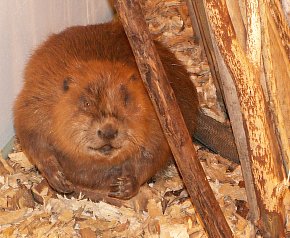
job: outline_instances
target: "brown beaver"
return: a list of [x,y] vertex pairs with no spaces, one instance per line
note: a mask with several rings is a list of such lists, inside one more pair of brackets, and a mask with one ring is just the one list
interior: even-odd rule
[[[72,27],[58,34],[53,35],[35,51],[27,65],[24,77],[24,86],[17,99],[14,108],[14,123],[17,136],[24,151],[55,190],[65,193],[84,190],[100,192],[106,196],[123,199],[127,199],[135,195],[138,191],[140,186],[151,177],[166,164],[171,155],[170,150],[153,107],[141,80],[128,40],[119,21],[96,25]],[[197,94],[186,70],[176,58],[162,44],[156,43],[157,48],[169,80],[174,90],[189,130],[193,134],[198,105]]]

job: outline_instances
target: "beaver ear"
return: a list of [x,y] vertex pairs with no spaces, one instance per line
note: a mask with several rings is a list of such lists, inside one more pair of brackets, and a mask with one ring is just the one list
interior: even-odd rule
[[71,84],[74,80],[74,79],[70,77],[66,77],[63,81],[63,89],[65,92],[68,91]]

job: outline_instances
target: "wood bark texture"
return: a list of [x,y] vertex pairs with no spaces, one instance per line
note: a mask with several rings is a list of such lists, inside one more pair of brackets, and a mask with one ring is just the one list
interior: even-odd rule
[[257,0],[251,1],[246,1],[247,19],[246,27],[247,31],[246,52],[244,50],[239,41],[231,21],[225,0],[204,0],[206,6],[208,18],[213,30],[218,47],[225,62],[231,74],[235,84],[240,103],[245,133],[249,150],[249,157],[257,201],[260,213],[260,217],[256,224],[261,231],[264,237],[285,237],[284,224],[284,212],[282,204],[283,194],[280,189],[286,176],[284,170],[279,146],[277,142],[277,138],[271,122],[269,106],[266,99],[260,82],[261,74],[261,37],[260,6],[266,2]]
[[158,54],[152,41],[145,21],[138,0],[116,0],[115,5],[131,45],[142,78],[144,82],[154,106],[171,149],[180,171],[184,182],[193,203],[200,217],[200,219],[209,237],[232,237],[232,233],[216,200],[207,180],[201,165],[197,157],[189,134],[187,130],[172,89],[168,81]]
[[237,38],[243,49],[244,50],[246,50],[246,38],[247,40],[246,33],[247,35],[246,27],[243,20],[242,12],[240,8],[240,4],[239,0],[231,1],[233,0],[226,0],[226,2],[230,17],[237,36]]
[[[281,9],[276,6],[270,0],[270,3],[261,5],[261,22],[263,30],[262,33],[262,56],[265,75],[265,81],[270,108],[271,118],[275,126],[277,135],[284,161],[286,172],[289,173],[290,163],[290,105],[290,67],[289,60],[290,56],[286,51],[290,49],[285,47],[286,45],[290,46],[290,30],[286,23],[286,19],[280,14],[280,24],[285,26],[283,31],[287,33],[282,35],[277,25],[278,23],[273,16],[273,9]],[[279,15],[279,13],[275,13],[275,15]]]
[[[193,4],[187,6],[189,7],[194,6],[193,11],[196,13],[190,17],[193,18],[197,16],[198,19],[206,19],[202,21],[198,21],[198,29],[204,34],[203,40],[206,41],[205,45],[212,45],[212,47],[205,47],[204,50],[210,52],[206,53],[216,60],[209,60],[210,65],[214,62],[213,68],[216,74],[218,74],[217,80],[220,86],[224,99],[229,117],[239,156],[239,160],[243,169],[243,173],[248,201],[250,211],[249,214],[249,220],[255,223],[259,217],[259,212],[251,168],[247,143],[239,101],[235,85],[216,44],[212,31],[209,27],[206,17],[205,8],[203,1],[187,0]],[[246,50],[246,33],[241,14],[236,1],[227,0],[227,5],[229,9],[231,17],[235,15],[235,19],[234,29],[239,28],[239,33],[240,35],[238,39],[242,46],[243,50]]]
[[[213,43],[211,39],[210,29],[207,20],[203,1],[197,1],[187,0],[186,2],[189,10],[189,14],[192,24],[193,31],[197,36],[200,40],[203,51],[207,57],[208,62],[213,80],[216,90],[217,100],[222,109],[227,115],[227,111],[224,100],[225,100],[225,92],[220,88],[221,82],[221,78],[220,71],[216,56],[214,51]],[[209,120],[204,118],[210,118],[202,113],[201,109],[201,117],[198,117],[197,126],[195,135],[195,139],[203,144],[207,145],[211,145],[211,149],[222,156],[231,160],[239,164],[239,157],[236,144],[231,125],[227,123],[222,123],[214,122],[213,119]],[[219,128],[218,132],[215,128]],[[217,131],[216,135],[214,131]],[[208,125],[203,125],[206,123]]]

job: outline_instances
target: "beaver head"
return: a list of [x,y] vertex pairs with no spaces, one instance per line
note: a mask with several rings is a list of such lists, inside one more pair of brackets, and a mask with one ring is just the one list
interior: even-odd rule
[[59,103],[56,104],[53,111],[53,116],[54,120],[52,133],[55,134],[54,138],[58,138],[55,147],[64,153],[77,158],[89,157],[94,159],[119,162],[127,158],[133,154],[145,149],[150,152],[150,143],[158,145],[158,141],[164,140],[158,120],[137,69],[117,62],[97,61],[78,63],[68,70],[69,74],[62,82],[63,91]]

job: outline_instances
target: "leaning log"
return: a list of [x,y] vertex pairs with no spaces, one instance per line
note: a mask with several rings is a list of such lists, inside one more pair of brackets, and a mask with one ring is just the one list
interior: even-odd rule
[[156,111],[161,124],[181,174],[186,187],[193,203],[200,217],[202,223],[209,237],[232,237],[232,233],[216,200],[207,180],[204,172],[195,152],[190,135],[187,130],[175,97],[167,78],[155,47],[152,41],[138,1],[139,0],[115,0],[116,8],[132,48],[140,73]]

